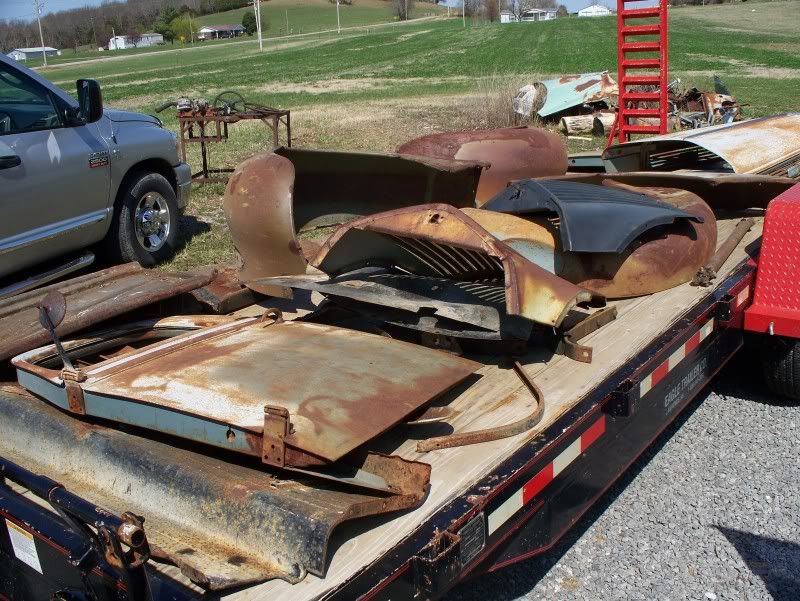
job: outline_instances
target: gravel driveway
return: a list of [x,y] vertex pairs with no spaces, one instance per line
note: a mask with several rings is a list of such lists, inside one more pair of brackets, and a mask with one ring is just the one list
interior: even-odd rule
[[681,417],[547,556],[535,558],[465,583],[448,596],[449,601],[532,599],[641,600],[800,600],[800,464],[797,457],[800,444],[800,408],[787,405],[765,392],[746,356],[741,355],[706,389]]

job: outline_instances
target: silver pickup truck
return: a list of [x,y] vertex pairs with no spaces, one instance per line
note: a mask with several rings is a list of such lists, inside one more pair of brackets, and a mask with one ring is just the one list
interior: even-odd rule
[[128,111],[103,109],[99,84],[92,80],[78,80],[78,101],[36,73],[0,53],[0,263],[0,279],[40,265],[51,275],[78,268],[94,259],[91,252],[54,267],[54,260],[91,247],[105,262],[136,261],[149,267],[171,256],[179,240],[179,213],[187,204],[191,183],[190,167],[178,159],[175,134],[163,128],[158,118]]

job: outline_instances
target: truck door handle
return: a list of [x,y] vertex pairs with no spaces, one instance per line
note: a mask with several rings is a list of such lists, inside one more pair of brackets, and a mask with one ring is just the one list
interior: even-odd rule
[[0,169],[6,169],[15,167],[20,165],[22,161],[20,157],[16,155],[8,155],[6,156],[0,156]]

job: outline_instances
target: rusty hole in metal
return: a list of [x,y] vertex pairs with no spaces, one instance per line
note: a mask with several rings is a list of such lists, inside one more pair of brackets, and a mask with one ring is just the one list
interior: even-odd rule
[[435,224],[439,224],[441,223],[443,219],[441,214],[439,213],[434,213],[429,217],[429,222]]
[[234,443],[236,439],[236,435],[234,431],[229,427],[226,433],[226,437],[228,442],[230,443]]

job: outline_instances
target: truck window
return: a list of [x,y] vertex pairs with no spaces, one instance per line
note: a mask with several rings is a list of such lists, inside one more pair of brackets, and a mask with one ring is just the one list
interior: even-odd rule
[[0,63],[0,136],[17,133],[61,127],[61,122],[50,94],[46,89],[22,75],[16,72],[8,66]]

